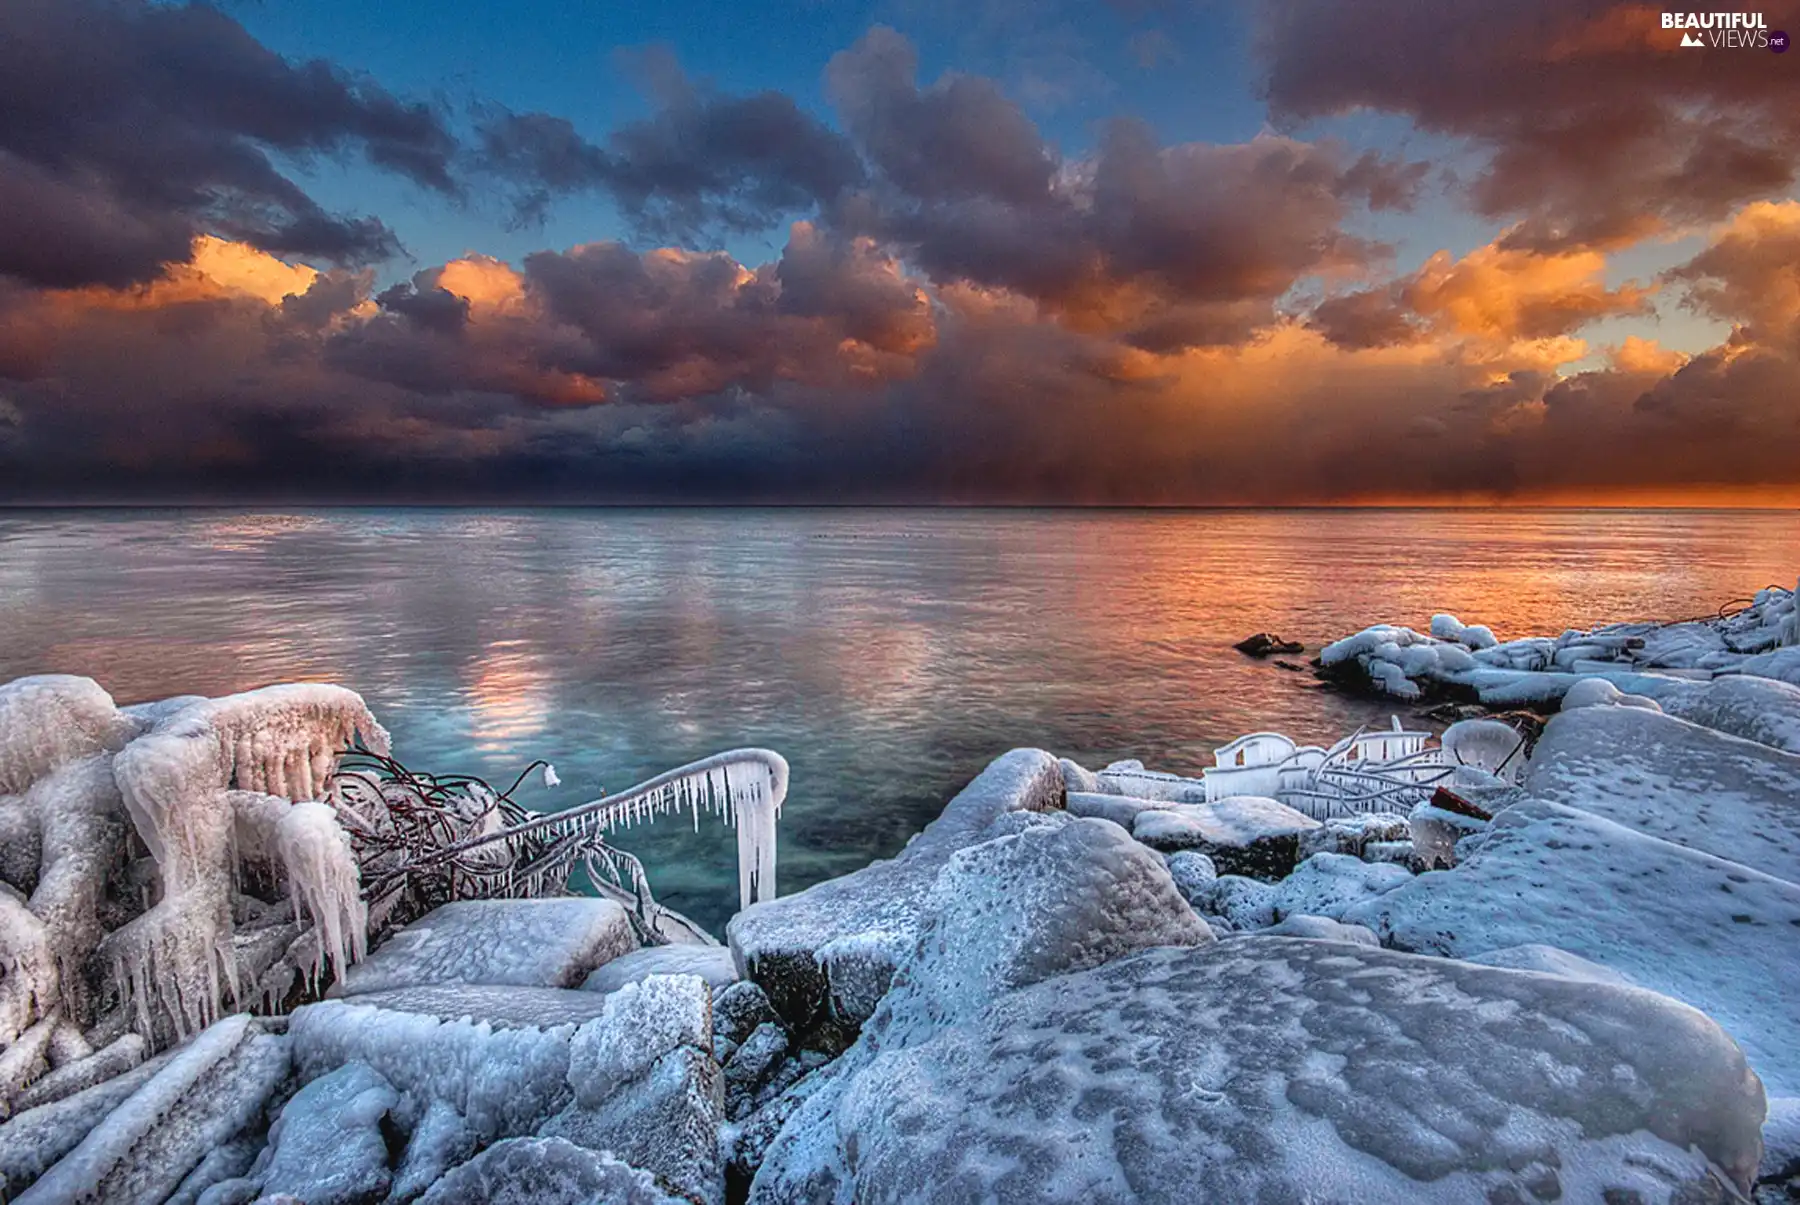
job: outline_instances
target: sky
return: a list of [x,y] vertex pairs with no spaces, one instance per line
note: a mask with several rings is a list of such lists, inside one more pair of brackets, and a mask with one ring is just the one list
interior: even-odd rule
[[1685,46],[1660,9],[1610,0],[927,0],[569,4],[238,0],[213,7],[107,0],[0,0],[0,502],[1360,504],[1800,505],[1800,53],[1771,53],[1772,32],[1800,28],[1800,0],[1752,13],[1744,45]]

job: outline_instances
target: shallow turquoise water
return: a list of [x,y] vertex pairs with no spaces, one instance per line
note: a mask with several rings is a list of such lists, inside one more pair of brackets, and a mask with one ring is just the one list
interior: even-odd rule
[[[780,887],[787,892],[893,852],[990,758],[1011,746],[1034,743],[1094,764],[1133,755],[1156,767],[1197,772],[1215,744],[1257,727],[1323,742],[1387,710],[1317,689],[1309,677],[1241,658],[1229,645],[1265,628],[1315,646],[1378,619],[1423,625],[1435,609],[1492,625],[1503,638],[1622,618],[1696,615],[1772,581],[1792,585],[1800,560],[1800,516],[1791,512],[818,510],[666,510],[0,511],[0,679],[47,671],[93,675],[123,703],[181,693],[219,694],[280,680],[327,679],[360,689],[395,735],[397,755],[419,769],[476,773],[505,783],[534,757],[555,761],[564,786],[521,793],[531,806],[568,806],[722,747],[763,743],[789,757],[794,781],[780,832]],[[666,822],[620,840],[645,858],[660,898],[717,928],[735,905],[735,852],[729,832]]]

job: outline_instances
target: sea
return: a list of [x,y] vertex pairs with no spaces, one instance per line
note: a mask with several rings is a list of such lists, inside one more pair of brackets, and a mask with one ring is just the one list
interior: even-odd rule
[[[1491,626],[1502,639],[1611,621],[1702,616],[1800,572],[1800,515],[1790,511],[1547,510],[610,509],[0,510],[0,680],[50,671],[95,677],[123,704],[187,693],[217,695],[282,681],[325,680],[359,690],[394,736],[396,756],[415,770],[474,774],[504,786],[536,758],[554,762],[560,786],[529,779],[517,799],[543,811],[581,803],[708,753],[744,745],[770,746],[789,759],[793,780],[779,830],[778,888],[785,894],[897,852],[989,760],[1014,746],[1040,746],[1092,766],[1134,757],[1154,769],[1196,774],[1230,737],[1267,728],[1318,744],[1408,709],[1323,688],[1304,667],[1322,644],[1381,620],[1423,627],[1439,610]],[[667,819],[617,837],[646,863],[658,898],[719,932],[737,904],[735,837],[721,826]],[[1262,630],[1305,643],[1303,656],[1255,662],[1231,646]]]

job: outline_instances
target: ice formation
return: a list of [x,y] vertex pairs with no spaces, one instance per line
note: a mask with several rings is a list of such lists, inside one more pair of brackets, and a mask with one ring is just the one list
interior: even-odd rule
[[662,815],[688,813],[697,831],[702,811],[718,816],[737,830],[741,908],[775,896],[776,824],[787,791],[789,771],[784,757],[768,749],[746,748],[719,753],[660,774],[629,789],[521,824],[510,831],[515,838],[541,833],[567,837],[602,833],[652,821]]
[[1571,629],[1555,637],[1539,636],[1499,641],[1482,625],[1464,625],[1452,615],[1434,615],[1427,634],[1394,624],[1378,624],[1325,646],[1319,662],[1328,671],[1344,674],[1353,669],[1372,688],[1401,699],[1418,699],[1431,689],[1467,691],[1492,706],[1544,705],[1556,702],[1576,683],[1595,676],[1606,678],[1622,691],[1661,700],[1664,692],[1679,692],[1682,685],[1750,673],[1800,686],[1800,615],[1794,590],[1774,585],[1759,591],[1740,611],[1669,623],[1612,623],[1584,631]]
[[194,703],[169,713],[114,757],[114,773],[134,828],[158,865],[163,895],[142,915],[107,936],[101,947],[143,1032],[188,1035],[217,1019],[228,996],[241,1003],[250,984],[242,983],[233,946],[232,898],[238,872],[237,830],[248,829],[252,848],[278,852],[296,911],[313,925],[314,975],[326,964],[339,971],[362,954],[365,936],[356,859],[330,805],[312,802],[324,792],[337,754],[359,739],[369,749],[385,754],[389,738],[355,692],[325,684],[290,684]]

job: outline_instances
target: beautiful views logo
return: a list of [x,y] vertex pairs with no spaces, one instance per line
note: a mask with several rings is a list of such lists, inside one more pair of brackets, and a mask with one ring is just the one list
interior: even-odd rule
[[1661,16],[1663,30],[1683,30],[1680,46],[1685,47],[1772,49],[1778,54],[1787,48],[1787,35],[1779,31],[1771,32],[1767,27],[1763,14],[1735,12],[1693,13],[1663,12]]

